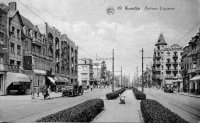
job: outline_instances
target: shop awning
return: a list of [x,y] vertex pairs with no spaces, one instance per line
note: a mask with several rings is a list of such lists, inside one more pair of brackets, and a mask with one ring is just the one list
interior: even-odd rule
[[53,77],[48,77],[49,80],[53,83],[55,83],[55,79],[51,78]]
[[56,76],[57,79],[56,82],[65,82],[66,80],[62,77]]
[[69,83],[70,82],[68,78],[63,77],[65,80],[65,82]]
[[180,82],[180,83],[184,81],[181,79],[177,79],[179,80],[173,80],[173,83],[177,83]]
[[194,80],[192,81],[196,80],[200,80],[200,75],[198,75],[194,77],[189,80]]
[[174,80],[165,80],[166,84],[172,84]]
[[16,82],[23,82],[24,83],[25,82],[30,83],[31,81],[30,82],[30,77],[24,74],[20,73],[7,72],[6,81],[6,89],[11,83]]
[[68,78],[56,76],[55,78],[56,82],[69,83],[69,79]]

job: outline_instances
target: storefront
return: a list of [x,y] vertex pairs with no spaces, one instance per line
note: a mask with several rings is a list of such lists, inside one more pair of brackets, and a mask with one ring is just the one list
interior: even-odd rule
[[57,81],[55,82],[56,88],[56,92],[60,92],[62,89],[63,88],[67,85],[70,84],[69,79],[68,79],[64,77],[57,76],[53,78]]
[[33,70],[34,74],[33,77],[34,89],[35,91],[33,92],[39,93],[37,92],[42,92],[42,88],[43,88],[45,84],[45,80],[46,72],[47,71],[36,69]]
[[194,77],[190,79],[189,85],[189,89],[191,93],[193,93],[200,94],[200,75],[198,75],[194,76]]
[[6,72],[0,72],[0,95],[5,95],[6,93],[5,89],[6,91],[5,87],[5,84]]
[[6,95],[18,95],[16,94],[21,95],[30,94],[31,92],[30,86],[31,82],[30,77],[24,74],[20,73],[7,72],[6,77],[5,87],[6,91]]

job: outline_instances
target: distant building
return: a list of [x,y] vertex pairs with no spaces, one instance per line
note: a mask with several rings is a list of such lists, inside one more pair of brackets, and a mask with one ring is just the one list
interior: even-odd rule
[[93,84],[93,68],[92,59],[81,59],[80,61],[79,59],[78,66],[78,80],[80,85],[83,85],[83,88],[88,88],[90,87],[88,86]]
[[[162,34],[160,34],[159,38],[156,44],[155,45],[153,60],[153,65],[152,69],[153,75],[152,79],[154,83],[155,83],[159,86],[163,87],[166,85],[171,85],[176,82],[179,81],[181,81],[182,78],[181,73],[181,53],[183,50],[181,46],[177,44],[174,44],[168,47],[166,42]],[[179,83],[179,85],[182,89],[183,84],[184,83]]]

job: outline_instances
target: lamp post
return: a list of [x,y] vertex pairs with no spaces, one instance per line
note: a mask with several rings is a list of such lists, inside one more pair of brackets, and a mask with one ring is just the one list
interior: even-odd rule
[[32,79],[30,78],[31,79],[31,83],[32,95],[32,99],[35,99],[34,88],[34,78],[35,76],[33,68],[34,70],[34,64],[33,63],[31,64],[32,68],[32,76],[33,74]]

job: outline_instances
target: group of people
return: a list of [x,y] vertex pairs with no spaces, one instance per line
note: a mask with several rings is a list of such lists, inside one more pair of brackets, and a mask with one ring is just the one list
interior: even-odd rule
[[50,86],[46,88],[44,88],[42,94],[43,92],[44,99],[48,99],[46,98],[50,99],[50,97],[51,91]]

